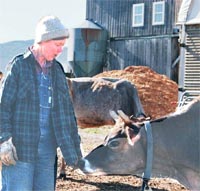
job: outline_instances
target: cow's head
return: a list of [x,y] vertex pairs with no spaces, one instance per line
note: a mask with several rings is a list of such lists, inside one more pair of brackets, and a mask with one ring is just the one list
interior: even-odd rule
[[141,125],[141,121],[137,119],[131,119],[125,114],[121,111],[118,111],[118,115],[115,111],[110,111],[110,115],[112,116],[115,121],[115,125],[106,137],[104,143],[92,151],[83,159],[84,161],[80,167],[83,172],[87,174],[96,175],[120,174],[134,174],[143,170],[144,169],[146,154],[144,146],[145,144],[140,140],[141,132],[140,133]]

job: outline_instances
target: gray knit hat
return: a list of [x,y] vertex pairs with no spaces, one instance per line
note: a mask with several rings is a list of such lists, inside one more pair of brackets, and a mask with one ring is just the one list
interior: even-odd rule
[[68,38],[69,37],[69,33],[68,31],[58,18],[54,16],[45,16],[39,21],[36,27],[35,36],[35,43],[39,43],[45,41],[56,39]]

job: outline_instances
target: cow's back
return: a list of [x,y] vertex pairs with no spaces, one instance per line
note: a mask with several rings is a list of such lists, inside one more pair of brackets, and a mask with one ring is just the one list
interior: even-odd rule
[[138,104],[139,98],[137,94],[137,91],[133,85],[129,82],[125,80],[113,79],[106,79],[106,84],[102,84],[95,88],[93,86],[94,82],[98,84],[98,81],[103,79],[95,78],[71,78],[73,79],[68,79],[68,83],[70,88],[70,95],[71,95],[76,117],[79,125],[83,127],[98,126],[113,124],[115,123],[109,114],[109,110],[115,110],[113,111],[121,110],[125,111],[129,115],[133,115],[137,113],[143,113],[143,109],[140,100]]
[[152,126],[154,130],[154,133],[157,138],[155,142],[159,145],[163,145],[163,146],[170,154],[172,160],[173,157],[174,163],[183,164],[194,169],[200,170],[200,117],[199,119],[200,113],[200,100],[198,100],[188,106],[186,110],[174,113],[166,119],[164,121],[152,123]]

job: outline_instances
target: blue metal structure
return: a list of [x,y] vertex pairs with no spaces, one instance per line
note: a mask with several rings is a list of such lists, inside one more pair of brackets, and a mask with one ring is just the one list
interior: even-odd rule
[[107,44],[107,31],[100,26],[91,21],[86,20],[81,26],[76,28],[70,29],[70,35],[68,43],[68,61],[71,67],[73,73],[75,77],[91,77],[103,71],[103,67],[105,63],[106,50]]

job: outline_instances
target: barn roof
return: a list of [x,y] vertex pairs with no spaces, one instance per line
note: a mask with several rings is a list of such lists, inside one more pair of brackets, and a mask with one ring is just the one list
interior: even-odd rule
[[200,4],[200,0],[183,0],[180,8],[178,16],[178,20],[177,24],[184,24],[188,25],[195,24],[200,24],[200,8],[199,10]]
[[102,29],[102,28],[93,22],[88,20],[85,20],[81,25],[76,28],[92,29]]

